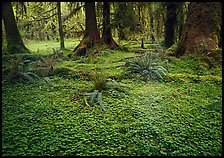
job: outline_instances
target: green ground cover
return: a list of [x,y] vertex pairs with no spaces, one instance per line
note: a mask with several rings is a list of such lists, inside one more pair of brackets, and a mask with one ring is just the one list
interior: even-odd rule
[[[166,61],[164,66],[169,72],[165,82],[158,82],[154,81],[144,82],[135,77],[130,78],[123,75],[126,61],[121,59],[132,57],[139,55],[135,53],[126,51],[114,50],[100,57],[96,63],[86,62],[86,59],[80,57],[74,60],[66,59],[55,62],[55,68],[65,68],[69,70],[69,73],[65,75],[57,75],[49,76],[51,82],[47,83],[42,80],[39,80],[33,83],[23,81],[10,83],[4,82],[2,88],[2,152],[3,156],[15,156],[22,155],[31,156],[35,155],[39,156],[62,155],[91,156],[100,156],[104,155],[113,156],[118,156],[122,155],[129,156],[141,155],[156,156],[164,155],[173,156],[222,156],[222,78],[221,74],[222,70],[220,67],[208,69],[205,63],[194,57],[183,57],[179,59],[172,57],[164,57],[162,60]],[[112,88],[103,91],[103,103],[107,110],[103,111],[96,103],[91,108],[85,104],[85,93],[90,91],[93,87],[93,82],[89,76],[102,68],[106,68],[107,75],[126,85],[122,91]],[[50,47],[43,47],[44,42],[29,42],[27,44],[34,54],[46,55],[53,53]],[[72,42],[66,46],[71,50],[73,44]],[[51,44],[47,43],[48,46],[57,46],[56,42]],[[37,48],[41,49],[38,53]]]

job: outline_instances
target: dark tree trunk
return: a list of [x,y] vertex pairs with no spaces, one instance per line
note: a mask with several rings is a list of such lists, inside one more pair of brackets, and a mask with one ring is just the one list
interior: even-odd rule
[[144,48],[144,39],[142,37],[141,42],[141,48],[145,49]]
[[108,45],[109,47],[109,48],[113,49],[118,47],[118,45],[114,40],[112,37],[111,31],[110,20],[110,6],[109,2],[104,2],[103,7],[103,30],[102,39],[103,43]]
[[221,30],[222,18],[222,7],[220,2],[191,2],[189,6],[186,23],[185,23],[180,41],[179,40],[178,45],[177,56],[179,56],[184,54],[203,53],[208,53],[213,49],[218,48],[218,45],[220,41],[219,39]]
[[61,6],[60,2],[57,2],[57,6],[58,12],[57,11],[58,15],[58,21],[59,29],[60,43],[60,47],[63,51],[65,49],[64,40],[64,36],[62,23],[61,14]]
[[155,43],[154,30],[154,21],[153,14],[150,14],[150,23],[151,35],[151,39],[152,43]]
[[221,28],[219,40],[219,45],[218,43],[219,48],[222,48],[222,24],[221,27],[219,28]]
[[96,15],[95,6],[95,2],[85,2],[85,6],[86,22],[85,34],[83,39],[80,43],[73,51],[77,55],[86,55],[86,48],[90,48],[94,46],[94,44],[95,44],[99,43],[100,39],[100,37],[99,32],[97,28]]
[[7,52],[11,53],[9,54],[24,53],[30,53],[28,49],[25,46],[22,40],[19,32],[17,26],[14,15],[12,7],[11,2],[3,2],[2,5],[2,16],[3,18],[6,35],[7,45]]
[[177,22],[177,16],[176,12],[177,8],[177,4],[176,3],[178,2],[166,2],[167,10],[167,16],[165,24],[165,47],[168,48],[172,46],[175,42],[175,38],[174,37],[175,33],[175,29]]

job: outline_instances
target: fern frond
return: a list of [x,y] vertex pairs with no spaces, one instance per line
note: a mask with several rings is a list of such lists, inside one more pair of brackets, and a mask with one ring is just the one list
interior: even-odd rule
[[44,77],[44,81],[47,83],[50,83],[52,81],[48,78],[50,77]]
[[157,70],[161,75],[166,76],[167,73],[163,70],[159,68]]
[[162,69],[165,73],[169,73],[168,72],[163,66],[156,66],[156,68]]
[[26,72],[26,74],[30,76],[34,76],[35,78],[40,79],[40,78],[37,74],[30,72]]
[[152,70],[153,73],[151,74],[155,76],[152,77],[155,77],[161,80],[163,80],[163,78],[160,73],[156,70]]
[[103,103],[102,98],[102,93],[98,93],[98,97],[97,97],[99,105],[102,109],[102,110],[106,111],[106,109]]
[[19,73],[23,78],[28,80],[32,82],[34,82],[34,79],[28,74],[23,72],[19,72]]
[[95,102],[94,103],[96,96],[97,98],[98,90],[96,90],[90,94],[90,105],[93,106]]

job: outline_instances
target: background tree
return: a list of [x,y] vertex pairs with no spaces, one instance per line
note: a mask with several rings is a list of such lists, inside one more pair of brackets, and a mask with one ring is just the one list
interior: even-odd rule
[[151,43],[155,43],[156,39],[155,41],[154,31],[155,33],[154,22],[154,7],[153,3],[149,3],[149,7],[150,13],[149,12],[150,18],[150,33]]
[[114,18],[114,25],[118,30],[118,34],[119,40],[127,40],[130,33],[136,29],[139,24],[138,18],[137,17],[133,9],[133,5],[134,4],[130,3],[121,2],[116,4],[119,5],[116,8]]
[[[64,16],[62,16],[63,28],[64,34],[67,39],[72,38],[78,38],[82,37],[82,36],[85,32],[85,13],[83,5],[84,7],[84,2],[61,2],[61,7],[64,14]],[[75,22],[74,20],[75,18]]]
[[62,50],[65,49],[64,40],[64,36],[62,23],[61,14],[61,6],[60,2],[57,2],[58,16],[58,23],[59,29],[60,43],[60,47]]
[[177,10],[177,25],[176,32],[175,36],[176,40],[175,42],[178,42],[180,39],[182,34],[183,28],[184,25],[186,21],[186,17],[188,9],[189,2],[179,2]]
[[208,52],[213,49],[218,48],[218,46],[220,38],[221,27],[222,21],[222,16],[221,12],[222,10],[220,2],[191,2],[189,5],[189,10],[187,16],[187,18],[180,41],[178,43],[178,48],[177,55],[189,54],[196,53],[204,53]]
[[19,53],[30,53],[28,49],[25,46],[23,42],[19,32],[17,26],[14,15],[12,7],[11,2],[3,2],[2,13],[2,15],[4,23],[5,30],[7,43],[7,49],[6,49],[10,54]]
[[112,49],[118,47],[118,45],[114,40],[112,37],[111,29],[110,18],[110,6],[109,2],[104,2],[103,5],[103,30],[102,39],[103,43],[108,45],[110,49],[111,47]]
[[77,55],[85,55],[86,53],[86,49],[89,48],[93,47],[95,43],[96,44],[99,43],[100,39],[100,37],[99,32],[97,28],[96,15],[95,6],[95,2],[85,2],[85,7],[86,23],[85,34],[83,39],[80,43],[73,51]]

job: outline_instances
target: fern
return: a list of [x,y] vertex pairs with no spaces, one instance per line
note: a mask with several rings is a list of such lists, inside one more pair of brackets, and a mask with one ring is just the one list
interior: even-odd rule
[[32,76],[35,78],[40,79],[40,78],[37,74],[30,72],[26,72],[27,75]]
[[127,75],[131,74],[135,74],[136,73],[140,74],[144,81],[146,81],[150,78],[154,79],[155,80],[160,80],[160,81],[164,80],[163,77],[164,76],[167,74],[167,70],[162,66],[159,65],[159,63],[158,59],[156,55],[152,53],[147,53],[147,54],[141,57],[137,57],[132,60],[130,60],[127,62],[127,66],[126,73]]
[[98,90],[93,91],[95,92],[90,93],[90,105],[93,106],[95,102],[96,96],[97,98]]
[[102,109],[102,110],[106,111],[106,107],[105,109],[102,99],[102,93],[99,92],[97,97],[99,105]]
[[6,77],[4,81],[2,82],[18,80],[20,81],[23,80],[31,81],[30,82],[34,83],[35,81],[35,79],[40,79],[40,77],[36,74],[32,72],[26,72],[27,70],[28,65],[29,61],[27,60],[25,60],[24,62],[23,57],[18,57],[15,59],[11,59],[6,66],[5,71],[4,69],[5,74],[4,74]]
[[30,75],[28,73],[20,72],[19,74],[25,79],[30,81],[34,83],[34,78]]
[[97,101],[99,105],[102,109],[102,110],[106,111],[106,109],[103,103],[102,97],[102,93],[97,90],[94,90],[94,92],[86,94],[90,96],[90,100],[89,103],[86,99],[84,100],[86,105],[90,106],[89,107],[93,106]]
[[48,78],[50,77],[44,77],[44,81],[47,83],[50,83],[52,81]]

